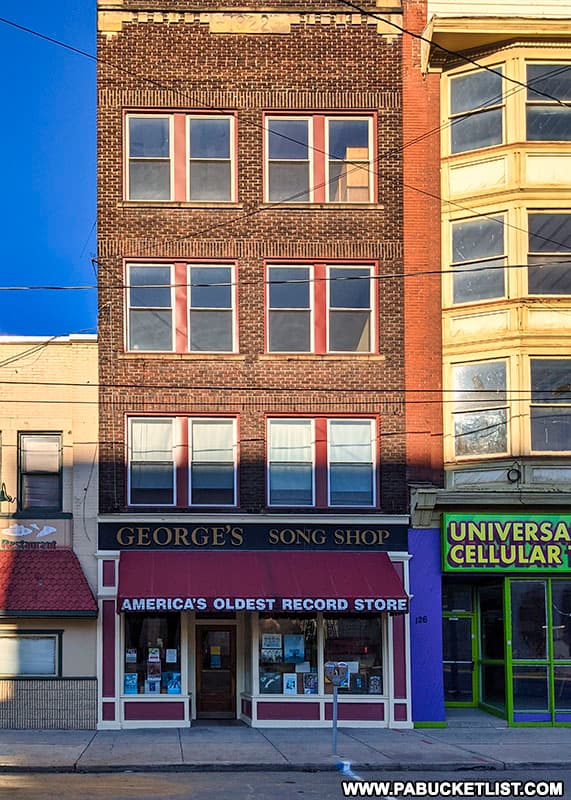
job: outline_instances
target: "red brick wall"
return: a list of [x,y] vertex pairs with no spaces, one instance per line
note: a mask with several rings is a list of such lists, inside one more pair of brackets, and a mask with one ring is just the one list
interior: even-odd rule
[[[388,512],[406,511],[404,413],[403,281],[399,278],[378,281],[379,357],[264,357],[263,259],[337,259],[378,261],[381,274],[402,273],[401,37],[382,38],[364,17],[360,24],[294,24],[289,35],[212,34],[199,23],[127,23],[118,37],[99,39],[99,191],[100,365],[101,511],[125,508],[124,419],[125,412],[239,413],[241,437],[241,510],[254,511],[264,507],[265,413],[379,413],[381,434],[381,507]],[[125,109],[202,110],[206,104],[238,113],[239,208],[127,207],[122,203],[122,115]],[[232,259],[237,263],[239,284],[240,355],[211,358],[124,356],[123,334],[123,259],[127,258]],[[379,205],[356,209],[323,208],[262,209],[262,114],[263,110],[334,111],[342,109],[378,114],[378,161]],[[138,78],[140,73],[171,89]],[[167,8],[176,9],[186,5],[171,0]],[[125,8],[149,6],[130,0]],[[127,70],[118,73],[109,62]]]
[[[420,41],[406,34],[403,41],[404,232],[405,292],[405,362],[407,457],[407,477],[410,482],[430,481],[440,485],[442,478],[441,331],[441,276],[437,274],[440,269],[440,179],[439,164],[440,154],[439,73],[421,75]],[[404,27],[416,33],[422,33],[426,22],[426,0],[408,0],[404,5]],[[414,145],[410,143],[427,132],[433,132]],[[429,275],[414,274],[427,271],[437,273]]]

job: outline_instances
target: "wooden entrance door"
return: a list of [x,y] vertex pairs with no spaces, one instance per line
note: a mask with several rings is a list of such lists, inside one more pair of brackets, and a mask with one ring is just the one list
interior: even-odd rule
[[236,718],[236,634],[235,627],[209,626],[197,626],[197,717],[202,718]]

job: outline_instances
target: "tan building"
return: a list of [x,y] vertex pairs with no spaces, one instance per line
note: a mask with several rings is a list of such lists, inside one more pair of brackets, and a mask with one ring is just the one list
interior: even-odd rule
[[96,589],[98,568],[95,561],[98,463],[97,372],[97,341],[95,335],[60,337],[0,337],[0,415],[1,449],[0,536],[0,728],[95,728],[97,713]]

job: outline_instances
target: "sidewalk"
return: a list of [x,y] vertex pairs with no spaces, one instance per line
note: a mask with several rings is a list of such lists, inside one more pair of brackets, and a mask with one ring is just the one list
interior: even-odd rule
[[30,731],[4,730],[0,732],[0,773],[19,772],[92,772],[184,770],[205,771],[239,771],[334,770],[341,759],[350,761],[354,770],[418,770],[427,771],[473,769],[568,769],[571,761],[571,728],[507,728],[502,721],[492,719],[478,728],[459,722],[445,729],[392,730],[340,728],[338,734],[338,757],[331,756],[332,730],[316,729],[254,729],[241,725],[227,726],[199,724],[189,729],[114,731]]

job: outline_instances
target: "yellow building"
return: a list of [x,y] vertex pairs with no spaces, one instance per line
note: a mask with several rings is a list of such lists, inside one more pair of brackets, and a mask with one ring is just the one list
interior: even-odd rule
[[97,345],[96,336],[73,336],[65,337],[0,337],[0,429],[1,441],[0,544],[0,728],[95,728],[97,716],[97,657],[96,644],[97,604],[94,596],[97,586],[96,541],[98,430]]

